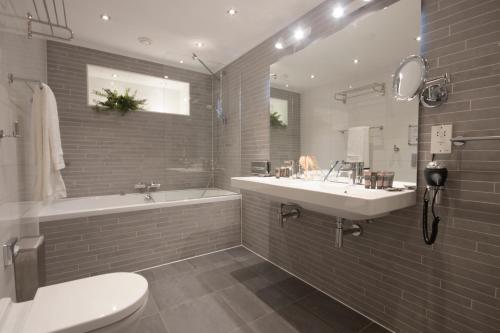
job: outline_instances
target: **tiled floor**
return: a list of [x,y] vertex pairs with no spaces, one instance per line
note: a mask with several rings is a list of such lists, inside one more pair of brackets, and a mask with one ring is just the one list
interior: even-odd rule
[[348,333],[353,332],[372,333],[387,332],[386,330],[321,293],[273,265],[263,260],[242,247],[229,250],[141,272],[150,281],[150,298],[138,331],[142,333],[275,333],[292,333],[305,332],[309,333],[336,332]]

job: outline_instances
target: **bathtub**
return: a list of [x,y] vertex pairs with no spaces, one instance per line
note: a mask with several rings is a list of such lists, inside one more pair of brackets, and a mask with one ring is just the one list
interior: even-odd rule
[[120,213],[186,205],[190,205],[241,199],[241,195],[237,193],[215,188],[209,189],[192,189],[151,192],[154,201],[146,201],[144,194],[137,193],[121,195],[110,195],[72,198],[56,200],[46,204],[39,204],[35,209],[40,223],[48,221],[53,221]]

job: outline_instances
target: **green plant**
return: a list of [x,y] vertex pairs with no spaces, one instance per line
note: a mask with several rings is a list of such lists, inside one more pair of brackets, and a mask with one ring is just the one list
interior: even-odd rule
[[286,128],[287,126],[280,118],[282,117],[276,112],[272,112],[270,115],[270,123],[271,127],[276,128]]
[[106,98],[106,101],[99,101],[95,100],[95,110],[100,111],[117,110],[123,115],[129,111],[137,111],[141,109],[146,103],[146,99],[135,99],[136,93],[130,95],[130,89],[127,88],[124,94],[120,95],[116,90],[107,89],[103,89],[103,91],[94,91],[95,95]]

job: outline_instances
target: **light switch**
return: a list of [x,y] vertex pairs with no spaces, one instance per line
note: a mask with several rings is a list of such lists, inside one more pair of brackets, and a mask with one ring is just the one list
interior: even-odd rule
[[450,140],[452,137],[452,124],[446,125],[432,126],[431,135],[431,154],[450,154],[452,151],[452,144]]

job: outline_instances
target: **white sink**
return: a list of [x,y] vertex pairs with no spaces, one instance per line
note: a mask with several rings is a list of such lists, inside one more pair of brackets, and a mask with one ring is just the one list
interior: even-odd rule
[[264,194],[285,202],[298,204],[306,209],[352,220],[363,220],[377,218],[388,214],[393,211],[412,206],[416,204],[416,193],[412,190],[407,190],[400,192],[392,192],[380,190],[365,189],[363,185],[354,185],[317,181],[311,181],[298,179],[267,177],[235,177],[231,179],[232,187]]

